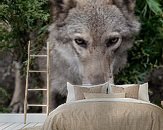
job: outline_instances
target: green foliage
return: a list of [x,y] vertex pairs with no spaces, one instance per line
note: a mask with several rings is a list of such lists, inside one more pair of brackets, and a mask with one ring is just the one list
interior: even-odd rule
[[1,98],[0,103],[0,112],[9,112],[10,111],[8,107],[6,107],[6,103],[9,101],[10,97],[9,93],[4,89],[5,88],[0,87],[0,100]]
[[[0,13],[1,23],[0,32],[3,32],[0,38],[1,39],[0,49],[3,50],[12,51],[14,52],[17,59],[19,61],[23,62],[26,58],[26,52],[25,54],[27,47],[27,42],[30,38],[31,33],[36,33],[36,37],[37,35],[41,35],[37,33],[43,33],[45,30],[49,21],[49,15],[48,4],[47,0],[2,0],[2,4],[0,6]],[[8,26],[5,29],[4,25]],[[15,50],[19,50],[20,51],[15,51]]]
[[145,79],[149,72],[156,67],[160,65],[161,65],[163,52],[163,14],[162,9],[161,2],[160,2],[156,0],[144,0],[146,1],[137,0],[136,15],[140,16],[140,21],[142,25],[140,33],[137,37],[133,47],[129,52],[128,55],[128,63],[125,69],[121,71],[121,73],[116,76],[116,83],[122,84],[125,83],[139,83],[144,82]]
[[139,2],[138,5],[140,7],[139,10],[139,12],[141,8],[142,9],[142,13],[144,17],[145,17],[147,13],[151,12],[155,13],[155,15],[161,14],[162,12],[161,8],[160,7],[160,3],[159,5],[158,1],[154,0],[147,0],[143,1],[140,2],[138,1]]

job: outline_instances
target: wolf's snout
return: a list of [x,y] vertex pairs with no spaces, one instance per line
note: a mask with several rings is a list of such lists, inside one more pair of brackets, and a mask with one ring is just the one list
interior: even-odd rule
[[91,84],[95,85],[105,83],[106,82],[103,75],[96,75],[92,77],[91,80]]
[[89,85],[95,85],[102,84],[106,82],[106,80],[103,74],[98,74],[100,75],[92,75],[87,78],[84,78],[82,82],[82,84],[89,84],[87,85],[91,84]]

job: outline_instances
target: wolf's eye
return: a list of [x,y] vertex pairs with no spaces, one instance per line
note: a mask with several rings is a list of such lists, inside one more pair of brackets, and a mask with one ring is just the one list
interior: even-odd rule
[[119,41],[119,37],[111,37],[113,38],[109,38],[106,43],[106,46],[109,47],[115,44]]
[[75,41],[75,43],[84,48],[87,48],[87,43],[84,39],[80,38],[77,38],[73,41]]

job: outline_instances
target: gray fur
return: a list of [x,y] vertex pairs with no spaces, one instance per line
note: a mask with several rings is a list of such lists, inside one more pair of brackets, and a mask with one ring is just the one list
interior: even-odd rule
[[[134,15],[134,6],[135,0],[70,0],[64,0],[57,2],[60,0],[51,0],[51,4],[53,19],[54,23],[50,26],[49,31],[50,32],[48,40],[50,43],[51,65],[50,63],[51,73],[51,100],[50,102],[51,106],[50,108],[51,110],[58,106],[55,97],[57,93],[61,94],[63,96],[67,96],[66,83],[67,81],[73,84],[82,84],[87,83],[96,84],[103,83],[109,80],[113,83],[113,75],[123,68],[125,66],[127,59],[127,50],[131,48],[133,43],[134,37],[139,31],[139,23],[136,19]],[[122,37],[122,42],[107,48],[105,42],[114,32],[118,32],[119,37]],[[74,39],[77,35],[83,38],[88,42],[88,48],[83,48],[78,45],[74,43]]]

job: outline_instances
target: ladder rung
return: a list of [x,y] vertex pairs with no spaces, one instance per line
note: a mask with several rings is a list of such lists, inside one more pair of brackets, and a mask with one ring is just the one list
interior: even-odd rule
[[41,72],[46,73],[48,71],[41,71],[29,70],[29,72]]
[[28,89],[28,91],[46,91],[48,89]]
[[47,57],[47,55],[29,55],[32,57]]
[[48,105],[38,104],[28,104],[26,105],[30,107],[31,106],[46,106]]

